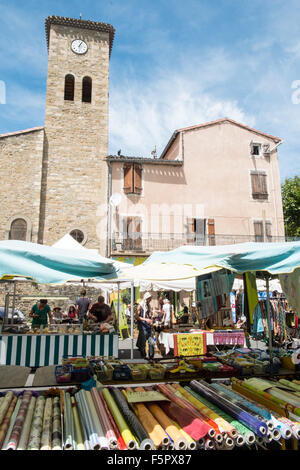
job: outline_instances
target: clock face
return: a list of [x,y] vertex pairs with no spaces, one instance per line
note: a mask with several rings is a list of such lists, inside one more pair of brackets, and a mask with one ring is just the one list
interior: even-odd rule
[[88,48],[86,43],[83,40],[77,39],[72,42],[72,51],[77,54],[84,54],[86,53]]

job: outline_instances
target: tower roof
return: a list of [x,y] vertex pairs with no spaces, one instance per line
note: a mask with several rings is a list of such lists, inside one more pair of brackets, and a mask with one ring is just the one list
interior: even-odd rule
[[47,42],[47,47],[49,48],[50,31],[50,27],[52,24],[57,25],[69,26],[78,27],[78,28],[92,30],[109,33],[110,53],[111,54],[112,47],[114,39],[115,31],[114,27],[109,24],[100,22],[96,22],[88,20],[75,19],[66,17],[53,16],[49,16],[45,21],[46,36]]

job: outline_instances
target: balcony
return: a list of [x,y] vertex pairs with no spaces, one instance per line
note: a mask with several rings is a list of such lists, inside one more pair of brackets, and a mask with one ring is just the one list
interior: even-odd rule
[[284,237],[267,237],[263,241],[263,237],[242,235],[214,235],[198,236],[194,234],[146,233],[140,233],[136,232],[131,234],[118,232],[113,234],[111,242],[111,255],[133,255],[133,254],[146,256],[155,251],[169,251],[184,245],[208,246],[219,245],[228,245],[249,242],[279,242],[292,241],[296,239]]

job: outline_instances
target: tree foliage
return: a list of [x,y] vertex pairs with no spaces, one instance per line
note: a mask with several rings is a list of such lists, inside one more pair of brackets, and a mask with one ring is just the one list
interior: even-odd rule
[[295,237],[300,237],[300,178],[296,176],[292,178],[286,178],[285,182],[282,185],[282,195],[283,207],[285,226],[286,236]]

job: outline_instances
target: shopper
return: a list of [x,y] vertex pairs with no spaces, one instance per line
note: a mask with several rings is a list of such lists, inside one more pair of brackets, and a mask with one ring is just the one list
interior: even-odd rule
[[81,292],[81,297],[78,298],[76,302],[76,309],[78,318],[80,323],[83,323],[83,320],[87,318],[87,316],[91,303],[90,299],[86,296],[86,290],[83,289]]
[[77,321],[77,314],[76,309],[74,305],[70,305],[68,310],[66,320],[70,323],[78,322]]
[[53,310],[53,314],[52,319],[53,323],[57,324],[61,323],[62,319],[63,319],[63,315],[60,307],[55,307]]
[[169,300],[170,299],[164,299],[163,312],[163,324],[164,328],[170,328],[172,323],[172,307]]
[[182,324],[187,324],[189,321],[189,311],[187,306],[185,306],[184,305],[183,314],[180,319]]
[[150,293],[146,292],[144,295],[142,302],[138,305],[137,310],[136,317],[139,334],[136,344],[143,358],[146,358],[146,343],[148,340],[149,352],[149,359],[153,359],[154,355],[154,340],[152,336],[152,324],[153,322],[151,312],[151,308],[150,304],[152,297]]
[[112,313],[110,308],[106,303],[105,305],[105,300],[103,296],[99,296],[98,298],[98,302],[92,305],[92,306],[89,312],[89,318],[91,318],[95,321],[99,323],[102,322],[108,322],[110,321],[112,317]]
[[32,319],[32,325],[33,329],[35,327],[44,326],[48,325],[48,317],[50,325],[52,322],[52,315],[50,307],[46,299],[41,299],[39,302],[34,305],[33,306],[29,315]]

